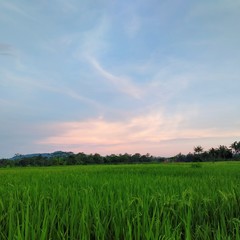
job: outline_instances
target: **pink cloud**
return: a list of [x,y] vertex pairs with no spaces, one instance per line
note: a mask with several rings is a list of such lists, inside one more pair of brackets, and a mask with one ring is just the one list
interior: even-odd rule
[[211,139],[219,139],[228,139],[231,137],[236,138],[240,136],[240,132],[232,131],[219,132],[218,129],[192,129],[182,128],[182,122],[185,120],[180,116],[176,116],[170,119],[160,114],[148,114],[150,115],[135,117],[125,121],[117,121],[113,122],[100,118],[77,122],[70,122],[56,123],[45,126],[49,129],[54,129],[55,135],[46,138],[37,143],[43,145],[50,145],[63,150],[78,152],[95,153],[105,154],[134,153],[138,152],[143,154],[148,153],[155,155],[170,156],[180,152],[187,153],[192,150],[194,145],[199,144],[203,144],[204,147],[211,147],[212,142]]

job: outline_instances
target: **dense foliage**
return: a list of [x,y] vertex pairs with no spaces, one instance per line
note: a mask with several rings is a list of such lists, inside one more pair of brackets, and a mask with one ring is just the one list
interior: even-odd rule
[[240,160],[240,141],[232,144],[230,148],[225,146],[221,145],[217,148],[212,148],[208,151],[204,151],[202,147],[198,146],[194,147],[194,153],[190,153],[186,155],[180,154],[170,158],[156,157],[152,156],[149,154],[141,155],[140,153],[136,153],[132,155],[126,153],[117,155],[113,154],[105,156],[101,156],[101,155],[97,153],[93,154],[86,154],[82,152],[75,154],[71,152],[61,152],[61,151],[50,154],[36,154],[24,155],[16,154],[15,158],[9,159],[0,159],[0,167],[8,167],[19,166],[23,167],[28,166],[47,166],[70,165],[75,165],[98,164],[107,164],[138,163],[171,162],[192,162],[215,161]]
[[22,239],[26,240],[37,239],[61,239],[65,240],[90,239],[160,239],[189,240],[240,239],[240,184],[239,178],[240,164],[236,162],[222,163],[159,164],[111,165],[74,166],[39,168],[20,168],[0,169],[0,239],[4,240],[11,239]]
[[5,159],[0,160],[0,166],[4,167],[9,166],[46,166],[69,165],[75,165],[98,164],[108,164],[131,163],[143,163],[156,162],[160,162],[164,161],[164,158],[150,156],[149,154],[143,155],[137,153],[133,155],[128,154],[118,155],[113,154],[108,156],[102,156],[98,153],[94,154],[90,154],[80,153],[76,154],[72,153],[65,154],[67,153],[63,152],[63,155],[49,157],[45,157],[39,154],[39,155],[28,157],[21,156],[16,159],[11,160]]
[[239,142],[235,141],[229,148],[227,146],[221,145],[217,148],[212,148],[207,151],[203,151],[205,150],[200,146],[198,146],[194,147],[194,153],[190,153],[186,155],[181,154],[181,153],[171,159],[174,161],[179,162],[193,162],[212,161],[217,161],[236,160],[240,160],[240,140]]

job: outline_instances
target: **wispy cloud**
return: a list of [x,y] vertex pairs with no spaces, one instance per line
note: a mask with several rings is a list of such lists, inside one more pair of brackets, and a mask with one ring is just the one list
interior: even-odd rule
[[21,16],[25,17],[29,19],[34,20],[34,17],[31,15],[25,10],[17,4],[13,3],[9,1],[1,1],[0,6],[1,6],[7,10],[8,11],[10,11]]
[[[161,113],[149,113],[142,116],[137,116],[121,122],[119,121],[112,122],[101,118],[83,121],[81,122],[71,122],[55,123],[50,127],[56,130],[57,134],[41,140],[39,144],[56,146],[60,148],[67,146],[68,148],[72,148],[76,151],[82,151],[91,152],[98,151],[105,154],[110,153],[123,153],[129,150],[130,152],[137,151],[143,153],[147,152],[166,155],[166,151],[162,148],[168,144],[167,148],[174,147],[172,144],[173,141],[178,142],[182,142],[181,146],[191,138],[194,143],[196,139],[199,142],[204,139],[209,139],[216,138],[221,139],[233,137],[239,137],[240,131],[226,130],[221,132],[216,128],[212,128],[192,129],[184,126],[185,116],[178,114],[170,118]],[[181,148],[171,149],[171,153],[181,151]],[[187,144],[191,144],[191,140]]]
[[79,42],[79,49],[76,54],[76,57],[81,60],[87,56],[92,55],[97,56],[102,55],[102,54],[107,52],[107,48],[108,49],[110,44],[105,39],[108,32],[111,24],[109,19],[104,15],[100,17],[99,17],[93,27],[84,32],[83,33]]
[[191,84],[193,82],[196,80],[196,75],[200,73],[200,69],[198,65],[194,66],[192,63],[176,58],[170,58],[162,62],[158,60],[161,58],[161,55],[154,55],[147,59],[142,61],[131,63],[126,64],[128,65],[119,66],[119,71],[126,72],[131,72],[129,73],[135,76],[136,81],[139,81],[138,76],[143,78],[141,85],[142,95],[143,97],[152,99],[152,102],[156,103],[163,102],[161,101],[167,102],[172,99],[185,92]]
[[[57,136],[53,136],[43,140],[41,143],[44,144],[52,144],[61,145],[68,144],[75,145],[79,144],[92,145],[108,145],[106,146],[115,145],[122,145],[133,144],[137,142],[141,142],[142,140],[147,141],[153,142],[163,140],[168,138],[164,130],[167,130],[165,125],[165,121],[164,117],[160,114],[149,115],[144,116],[136,117],[121,122],[117,121],[112,122],[101,118],[83,121],[81,122],[74,122],[54,123],[53,128],[56,129],[61,129]],[[169,124],[171,124],[173,130],[179,123],[180,119],[177,117],[173,120],[168,119]],[[172,131],[169,128],[168,131]]]
[[21,59],[21,51],[20,53],[19,49],[15,48],[13,45],[5,43],[0,43],[0,57],[2,58],[6,57],[10,57],[12,61],[10,65],[7,67],[3,65],[2,64],[2,69],[8,68],[10,66],[20,70],[24,69],[24,67],[23,63]]
[[96,108],[97,109],[102,109],[102,108],[101,104],[97,102],[92,99],[86,97],[75,90],[65,86],[58,82],[52,79],[47,78],[49,77],[43,78],[35,78],[23,76],[22,77],[18,76],[13,75],[15,74],[7,73],[6,72],[2,75],[4,75],[4,81],[1,82],[0,85],[5,86],[13,85],[14,86],[25,89],[26,90],[34,90],[36,91],[41,90],[58,93],[62,95],[68,96],[74,99],[85,103],[92,107]]
[[141,89],[134,84],[132,82],[129,78],[116,76],[111,73],[103,68],[100,64],[96,59],[92,57],[88,57],[88,59],[91,64],[103,78],[107,80],[111,83],[116,87],[118,91],[122,92],[130,96],[138,99],[141,98],[142,93],[143,93],[142,89]]
[[[0,45],[0,94],[0,102],[4,123],[0,127],[1,132],[6,129],[5,136],[9,136],[9,149],[20,144],[24,131],[20,134],[17,142],[11,144],[17,137],[8,119],[19,120],[19,130],[25,120],[29,124],[36,124],[36,130],[39,126],[39,122],[55,120],[60,122],[50,124],[46,123],[41,129],[42,135],[31,129],[25,140],[26,146],[37,147],[32,145],[33,140],[39,139],[61,149],[68,143],[68,149],[95,151],[110,153],[121,151],[147,151],[160,154],[167,148],[169,152],[182,151],[181,146],[190,149],[193,142],[211,138],[221,145],[221,140],[239,136],[239,59],[239,32],[236,24],[239,20],[239,0],[219,0],[219,5],[209,1],[194,2],[174,0],[170,1],[113,1],[105,0],[89,1],[85,0],[21,1],[0,1],[0,25],[2,39]],[[47,144],[41,144],[42,149],[49,149]],[[6,137],[2,137],[1,144],[5,144]],[[178,144],[178,151],[170,144]]]

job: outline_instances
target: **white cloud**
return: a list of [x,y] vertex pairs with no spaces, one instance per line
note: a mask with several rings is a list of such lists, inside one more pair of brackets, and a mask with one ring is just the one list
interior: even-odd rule
[[[219,144],[227,139],[239,138],[240,134],[240,131],[226,129],[221,131],[217,128],[202,128],[196,129],[185,126],[184,123],[189,114],[186,113],[173,115],[175,116],[168,117],[162,113],[155,113],[157,112],[136,116],[123,121],[109,121],[102,118],[87,120],[79,122],[64,122],[47,125],[46,128],[54,129],[55,135],[43,139],[36,143],[42,145],[49,145],[61,148],[65,147],[74,151],[97,152],[104,154],[129,152],[131,153],[138,152],[143,153],[150,152],[151,154],[162,155],[167,155],[180,152],[178,151],[189,151],[193,146],[193,144],[204,142],[212,142],[211,139],[218,139]],[[174,142],[177,143],[178,147],[174,146]],[[164,148],[168,149],[167,153]],[[205,146],[210,148],[212,146]]]
[[92,107],[96,108],[97,109],[102,109],[102,108],[101,104],[97,102],[92,99],[86,97],[79,93],[74,89],[72,89],[52,79],[41,77],[43,78],[34,78],[22,76],[16,76],[13,74],[5,72],[3,75],[3,81],[0,82],[0,85],[7,87],[8,86],[15,86],[15,87],[24,89],[26,91],[31,91],[29,92],[41,90],[58,93],[62,95],[68,96],[74,99],[85,103]]
[[66,142],[73,145],[80,144],[101,144],[105,145],[118,144],[122,145],[128,144],[132,144],[144,140],[144,141],[157,142],[161,140],[165,140],[169,138],[173,133],[178,125],[181,121],[181,117],[175,116],[174,118],[168,119],[161,114],[149,114],[149,115],[134,117],[130,119],[120,122],[121,121],[113,121],[115,122],[108,121],[102,118],[93,119],[80,122],[72,122],[54,123],[51,127],[54,129],[58,129],[59,135],[50,137],[42,141],[43,144],[65,144]]
[[92,57],[88,57],[89,61],[93,67],[97,70],[100,75],[114,85],[117,89],[117,90],[126,94],[137,99],[141,98],[141,97],[143,93],[142,89],[141,89],[134,84],[133,83],[130,79],[126,77],[122,77],[116,76],[111,73],[103,68],[100,64],[96,59]]
[[77,53],[77,55],[78,59],[82,60],[82,58],[83,58],[90,55],[98,56],[105,53],[109,47],[109,42],[108,44],[105,40],[105,36],[106,36],[111,24],[109,19],[105,16],[102,16],[98,19],[96,19],[97,22],[94,27],[84,32],[79,42],[79,49]]

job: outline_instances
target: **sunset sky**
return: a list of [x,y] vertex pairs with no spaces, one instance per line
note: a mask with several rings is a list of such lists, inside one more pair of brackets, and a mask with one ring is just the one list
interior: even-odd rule
[[108,154],[133,153],[150,154],[160,156],[172,156],[181,153],[193,152],[193,146],[200,145],[206,150],[221,145],[228,146],[235,141],[240,141],[240,0],[234,0],[135,0],[131,1],[103,0],[43,0],[39,1],[13,0],[0,0],[0,158],[11,157],[16,153],[25,154],[29,153],[52,152],[57,150],[78,152]]

